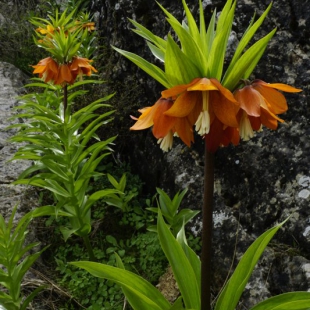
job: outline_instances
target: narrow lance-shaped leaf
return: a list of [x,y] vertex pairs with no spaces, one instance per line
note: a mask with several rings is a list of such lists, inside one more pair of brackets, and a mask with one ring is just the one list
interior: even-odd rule
[[228,39],[230,34],[234,16],[234,12],[236,4],[235,2],[226,15],[226,11],[223,10],[220,16],[220,20],[223,13],[225,17],[225,22],[222,27],[219,25],[219,21],[216,29],[216,33],[213,41],[208,60],[210,77],[216,78],[217,80],[221,80],[226,50]]
[[163,39],[155,35],[150,31],[146,28],[137,22],[131,19],[128,20],[137,28],[137,30],[133,29],[133,31],[145,39],[151,42],[164,52],[165,51],[167,42]]
[[196,41],[200,46],[200,35],[199,30],[197,26],[196,22],[187,5],[185,0],[182,0],[182,1],[186,16],[189,29],[189,31],[195,42]]
[[160,68],[155,65],[152,64],[141,57],[136,55],[136,54],[125,51],[112,46],[112,48],[116,50],[116,51],[124,56],[130,60],[152,77],[165,87],[170,89],[172,85],[170,85],[166,78],[165,74]]
[[201,44],[194,39],[189,32],[182,27],[179,23],[177,23],[173,20],[168,19],[168,21],[171,25],[177,34],[181,44],[182,50],[182,51],[196,66],[199,70],[200,76],[206,76],[207,74],[207,58],[203,53],[201,48]]
[[164,62],[165,56],[165,51],[163,51],[151,43],[147,41],[147,44],[153,55],[158,59],[163,62]]
[[310,292],[288,292],[290,293],[286,293],[276,296],[272,297],[262,302],[261,302],[250,309],[251,310],[293,310],[291,309],[298,310],[309,310],[310,308]]
[[190,262],[184,252],[180,244],[176,240],[168,228],[164,221],[160,210],[158,210],[158,220],[157,227],[158,235],[160,240],[161,246],[169,262],[181,293],[186,308],[191,309],[200,309],[200,292],[199,285],[197,282],[196,275]]
[[257,238],[247,250],[241,259],[233,274],[225,286],[216,303],[215,310],[234,310],[238,303],[241,295],[251,275],[253,270],[257,263],[264,250],[274,235],[283,225],[287,220],[274,227],[270,229]]
[[268,7],[258,20],[252,25],[252,21],[249,27],[244,34],[238,45],[233,57],[225,74],[225,75],[229,75],[230,71],[235,69],[235,65],[241,54],[256,32],[261,25],[265,18],[269,12],[272,6],[272,2],[271,2]]
[[143,278],[129,271],[119,268],[107,265],[91,262],[75,262],[69,263],[78,267],[86,270],[93,275],[100,278],[104,278],[112,281],[118,284],[123,288],[123,286],[126,290],[131,292],[131,296],[128,296],[130,303],[134,310],[169,310],[170,306],[169,302],[168,302],[158,290]]
[[239,59],[236,63],[233,70],[231,70],[229,74],[225,76],[224,80],[222,81],[222,85],[230,90],[234,90],[242,78],[247,79],[250,75],[256,66],[258,62],[262,56],[266,48],[268,43],[275,33],[277,29],[275,29],[251,46]]
[[192,267],[196,277],[196,281],[200,289],[201,281],[201,262],[199,258],[195,252],[188,246],[185,233],[185,229],[184,225],[183,225],[177,235],[177,240],[183,249],[183,250],[189,261]]
[[201,74],[200,73],[199,70],[190,59],[190,58],[185,55],[171,37],[172,36],[168,35],[168,43],[166,52],[165,57],[165,68],[166,76],[172,86],[176,85],[188,83]]

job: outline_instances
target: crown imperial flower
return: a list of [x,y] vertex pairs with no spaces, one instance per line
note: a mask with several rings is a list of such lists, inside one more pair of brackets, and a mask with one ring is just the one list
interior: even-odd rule
[[[197,134],[205,138],[207,151],[214,152],[221,146],[226,146],[231,143],[237,145],[241,137],[246,140],[254,136],[254,130],[260,130],[262,125],[275,130],[282,120],[276,116],[286,111],[287,107],[285,98],[278,90],[282,91],[295,92],[299,90],[281,83],[270,84],[257,80],[241,89],[236,90],[241,81],[249,78],[277,29],[274,29],[251,46],[250,43],[272,7],[272,2],[258,19],[253,19],[236,48],[233,56],[224,73],[225,56],[237,1],[231,0],[227,1],[219,16],[214,12],[207,27],[205,22],[202,1],[199,0],[200,21],[198,26],[185,1],[182,1],[188,24],[181,23],[170,13],[160,5],[176,35],[177,40],[168,34],[166,39],[160,38],[134,20],[130,20],[135,27],[134,32],[146,39],[151,52],[155,57],[164,63],[164,70],[135,54],[113,47],[118,52],[133,62],[165,87],[160,99],[151,107],[140,110],[141,115],[130,129],[135,130],[148,128],[153,126],[153,133],[165,150],[171,148],[173,136],[179,136],[184,143],[189,146],[194,141],[193,126]],[[170,100],[169,105],[160,106],[166,100]]]
[[278,122],[285,122],[276,115],[281,114],[287,111],[288,108],[286,100],[283,94],[278,90],[291,93],[301,92],[301,90],[285,84],[279,83],[267,83],[261,80],[255,80],[251,83],[247,83],[243,88],[237,89],[234,93],[235,98],[240,104],[240,110],[238,114],[240,120],[239,130],[240,128],[240,135],[243,140],[248,140],[253,137],[254,133],[253,130],[257,131],[261,129],[262,125],[270,129],[276,130],[278,126]]

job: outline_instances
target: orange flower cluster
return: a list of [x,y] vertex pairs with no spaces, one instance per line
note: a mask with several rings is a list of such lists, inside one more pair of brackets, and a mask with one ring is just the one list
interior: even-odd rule
[[235,145],[239,143],[240,137],[245,140],[253,137],[253,130],[260,130],[262,125],[275,130],[278,125],[278,121],[283,122],[276,114],[284,113],[287,109],[286,99],[278,90],[289,92],[300,92],[301,90],[287,85],[278,83],[270,84],[257,80],[232,93],[220,84],[217,79],[197,78],[188,84],[179,85],[166,90],[161,93],[162,97],[151,107],[147,107],[138,111],[142,113],[139,118],[131,117],[137,121],[130,129],[135,130],[141,130],[153,126],[153,133],[164,152],[172,148],[173,136],[178,136],[189,147],[194,140],[194,124],[197,132],[206,139],[206,147],[211,152],[215,152],[220,145],[225,146],[231,143]]
[[83,75],[91,76],[92,72],[97,72],[97,70],[90,64],[92,61],[86,58],[78,57],[74,57],[70,63],[66,64],[58,64],[52,57],[48,57],[43,59],[36,65],[31,67],[35,69],[33,73],[36,74],[46,82],[52,81],[56,85],[73,84],[78,76],[81,80]]

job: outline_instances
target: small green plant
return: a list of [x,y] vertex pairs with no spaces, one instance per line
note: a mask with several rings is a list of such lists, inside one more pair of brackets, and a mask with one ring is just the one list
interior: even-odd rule
[[108,179],[111,184],[117,191],[114,195],[114,193],[109,195],[105,197],[104,201],[109,205],[114,206],[120,209],[124,212],[128,211],[128,203],[138,194],[136,191],[125,194],[126,186],[126,174],[123,174],[119,182],[111,175],[107,174]]
[[[162,214],[166,221],[170,225],[170,229],[175,237],[184,224],[185,226],[191,219],[197,215],[201,211],[196,211],[189,209],[185,209],[179,210],[180,205],[184,197],[187,192],[187,188],[180,193],[177,193],[171,201],[170,197],[162,190],[157,187],[158,199],[158,208],[151,207],[147,209],[151,211],[157,213],[160,208]],[[156,231],[158,227],[154,226],[150,226],[148,230]]]
[[[104,309],[123,310],[124,298],[120,288],[112,281],[95,278],[87,272],[70,265],[68,261],[75,261],[84,260],[88,257],[78,243],[73,241],[69,240],[66,243],[59,245],[53,250],[57,266],[55,267],[58,274],[58,284],[69,292],[82,305],[88,309],[96,309],[93,307],[104,307]],[[159,278],[164,272],[167,266],[167,261],[161,249],[157,235],[152,232],[143,232],[133,235],[129,235],[127,239],[118,240],[114,237],[110,235],[105,236],[98,232],[92,239],[93,243],[98,245],[93,248],[96,260],[111,266],[115,265],[117,261],[117,256],[121,257],[126,269],[133,271],[144,277],[149,281],[156,284]]]
[[[90,310],[95,309],[120,310],[122,309],[123,299],[122,293],[119,287],[114,284],[113,282],[102,279],[98,279],[91,276],[84,271],[73,267],[67,263],[67,259],[72,259],[76,260],[83,257],[86,258],[85,253],[80,245],[75,243],[75,244],[65,243],[67,244],[59,246],[56,252],[55,258],[57,265],[56,270],[59,274],[58,284],[70,292],[70,293],[81,305]],[[94,248],[94,253],[97,260],[102,262],[108,256],[105,252],[98,248]]]
[[[2,215],[0,213],[0,264],[3,268],[0,268],[0,289],[0,305],[4,307],[7,310],[25,310],[34,297],[44,288],[43,286],[36,289],[26,298],[21,294],[21,285],[24,276],[37,259],[46,248],[36,251],[35,247],[38,247],[40,243],[35,242],[35,243],[26,244],[27,229],[32,218],[30,213],[28,213],[22,217],[16,225],[14,225],[14,218],[17,210],[17,206],[15,206],[7,223],[5,221]],[[33,254],[28,254],[29,250],[33,252]]]

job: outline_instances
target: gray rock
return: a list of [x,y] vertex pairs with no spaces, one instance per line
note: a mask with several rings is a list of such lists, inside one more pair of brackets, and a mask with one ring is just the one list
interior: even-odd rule
[[18,211],[16,215],[16,221],[26,212],[30,210],[33,206],[25,206],[24,203],[27,195],[34,195],[29,192],[26,187],[10,185],[12,182],[17,179],[18,175],[24,170],[32,163],[25,161],[9,161],[19,146],[8,142],[7,139],[14,134],[14,130],[4,130],[13,122],[18,122],[19,120],[10,121],[9,118],[15,113],[12,108],[17,104],[17,97],[23,92],[23,83],[25,83],[26,79],[25,75],[18,69],[14,66],[8,63],[0,62],[0,212],[6,219],[11,215],[11,211],[16,204],[19,205]]

